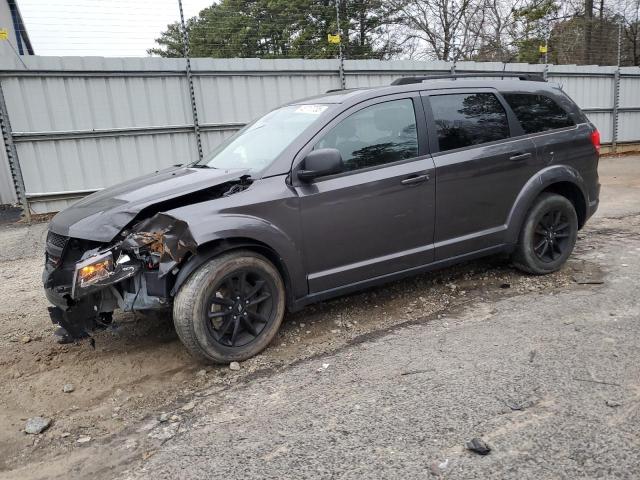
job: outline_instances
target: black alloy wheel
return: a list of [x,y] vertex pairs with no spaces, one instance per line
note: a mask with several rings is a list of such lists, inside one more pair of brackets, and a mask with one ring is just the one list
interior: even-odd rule
[[273,318],[275,311],[273,299],[273,290],[275,286],[257,270],[243,269],[234,272],[223,278],[214,289],[214,293],[209,300],[206,312],[208,331],[215,340],[222,345],[230,347],[241,347],[255,340]]
[[570,256],[576,243],[579,224],[575,206],[567,197],[555,193],[545,192],[536,198],[527,214],[520,231],[518,243],[512,257],[514,265],[525,272],[539,275],[551,273],[560,269]]
[[247,250],[234,250],[208,260],[195,270],[179,290],[174,300],[173,311],[174,324],[179,337],[191,354],[204,361],[222,363],[245,360],[264,350],[275,337],[284,317],[286,308],[286,289],[280,272],[272,262],[258,253]]
[[549,263],[554,261],[563,255],[570,244],[571,226],[569,220],[562,210],[558,209],[554,209],[549,211],[543,215],[535,229],[533,237],[533,249],[538,258],[542,261]]

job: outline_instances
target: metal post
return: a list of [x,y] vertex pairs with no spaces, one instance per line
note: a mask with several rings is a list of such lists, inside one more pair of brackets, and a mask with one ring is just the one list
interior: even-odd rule
[[339,70],[341,89],[346,89],[346,85],[344,71],[344,62],[342,44],[342,33],[340,21],[339,4],[340,0],[335,1],[336,10],[336,14],[337,28],[339,39]]
[[545,45],[544,62],[546,66],[548,63],[548,34],[545,39]]
[[189,35],[185,23],[182,2],[182,0],[178,0],[181,21],[184,53],[186,62],[186,71],[189,89],[194,125],[194,130],[198,152],[198,160],[201,161],[203,157],[202,143],[201,140],[196,101],[193,83],[193,77],[191,67],[189,49]]
[[618,28],[618,46],[617,63],[618,69],[621,65],[621,60],[622,40],[622,35],[623,25],[619,23]]
[[26,193],[24,182],[16,148],[12,136],[12,132],[7,109],[1,83],[0,84],[0,128],[2,135],[14,186],[18,200],[22,207],[25,218],[27,222],[31,222],[31,214]]
[[618,44],[617,67],[614,73],[613,115],[612,126],[612,153],[617,153],[617,146],[619,123],[619,111],[620,89],[620,73],[621,59],[622,37],[622,24],[620,24],[618,30]]

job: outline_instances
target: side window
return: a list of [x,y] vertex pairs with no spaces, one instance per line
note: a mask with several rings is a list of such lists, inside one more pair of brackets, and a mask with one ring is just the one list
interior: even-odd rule
[[573,126],[575,123],[567,112],[560,107],[554,100],[549,97],[543,95],[525,94],[517,94],[502,94],[521,124],[525,133],[535,133],[555,129]]
[[435,121],[440,151],[445,151],[494,141],[509,138],[509,129],[507,115],[502,105],[494,94],[488,93],[478,93],[476,94],[450,94],[429,96],[429,98]]
[[313,149],[328,148],[334,148],[340,150],[345,166],[345,170],[355,170],[412,158],[418,156],[418,145],[415,113],[412,99],[402,99],[374,105],[364,108],[343,120],[330,131],[315,145]]

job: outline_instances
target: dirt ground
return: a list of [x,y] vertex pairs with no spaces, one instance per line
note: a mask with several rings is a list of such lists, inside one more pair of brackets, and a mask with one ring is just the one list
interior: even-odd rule
[[[18,470],[21,478],[68,477],[78,462],[102,460],[86,456],[93,445],[117,443],[126,445],[125,437],[133,432],[145,432],[147,422],[154,422],[164,412],[174,412],[177,404],[188,413],[190,400],[200,395],[274,373],[307,359],[338,350],[360,338],[429,316],[441,318],[454,309],[480,303],[485,304],[530,292],[560,292],[575,287],[576,280],[599,277],[599,265],[575,256],[561,272],[545,277],[525,276],[511,268],[504,258],[495,257],[416,277],[310,307],[296,314],[289,314],[274,343],[261,355],[243,363],[240,371],[232,371],[226,366],[210,366],[199,364],[188,355],[177,338],[169,317],[116,314],[114,328],[95,334],[95,350],[85,342],[74,345],[57,345],[52,338],[54,327],[48,318],[40,277],[43,261],[43,243],[46,232],[46,224],[12,225],[0,228],[0,412],[0,477],[15,478]],[[599,235],[592,226],[602,226],[602,220],[639,211],[637,190],[640,186],[640,158],[630,156],[601,160],[602,206],[596,217],[580,235],[577,250],[588,249],[591,236]],[[34,415],[52,419],[51,426],[41,435],[26,435],[24,429],[26,420]],[[117,454],[121,463],[128,455],[145,458],[145,448],[125,448]],[[176,414],[167,424],[180,428],[181,416]],[[73,384],[73,392],[63,393],[64,384]],[[57,466],[48,472],[41,469],[50,462]],[[105,460],[105,470],[115,460]]]

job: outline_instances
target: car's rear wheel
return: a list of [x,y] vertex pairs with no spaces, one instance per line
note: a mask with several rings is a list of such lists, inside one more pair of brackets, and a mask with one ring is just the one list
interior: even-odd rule
[[540,275],[551,273],[560,269],[572,252],[577,238],[578,224],[577,214],[573,205],[568,199],[558,194],[545,193],[540,195],[528,213],[520,233],[519,242],[513,256],[514,266],[526,272]]
[[180,289],[174,300],[174,324],[179,337],[190,353],[199,359],[221,363],[246,360],[266,348],[277,332],[285,313],[285,288],[278,270],[266,258],[251,251],[242,250],[228,253],[215,258],[204,264],[194,272]]

